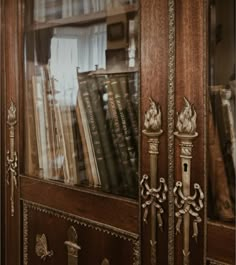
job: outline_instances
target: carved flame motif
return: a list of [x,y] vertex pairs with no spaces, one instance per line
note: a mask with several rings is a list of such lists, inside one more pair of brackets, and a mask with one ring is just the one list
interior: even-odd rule
[[197,115],[195,110],[193,106],[192,107],[190,103],[184,96],[185,105],[183,109],[179,115],[177,112],[177,123],[176,127],[179,133],[182,134],[191,134],[191,135],[196,133],[196,121]]
[[149,98],[150,103],[150,107],[149,108],[145,113],[145,117],[144,126],[146,130],[153,132],[157,132],[161,130],[161,114],[160,105],[152,100],[152,98]]

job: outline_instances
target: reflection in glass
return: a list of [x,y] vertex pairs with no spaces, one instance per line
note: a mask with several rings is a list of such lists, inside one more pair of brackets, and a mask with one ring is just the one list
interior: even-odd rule
[[41,1],[35,0],[32,7],[32,1],[25,2],[28,12],[26,17],[25,50],[25,138],[26,145],[25,158],[25,171],[27,175],[38,177],[48,180],[60,181],[70,185],[81,185],[131,197],[137,197],[138,171],[138,88],[137,16],[137,3],[133,1],[111,1],[105,5],[105,1],[52,1],[47,0]]
[[209,162],[208,160],[209,168],[209,218],[230,222],[235,220],[235,183],[236,161],[236,99],[236,74],[235,70],[236,54],[235,40],[236,36],[235,27],[235,0],[222,1],[218,0],[212,0],[210,4],[209,39],[209,97],[208,128]]

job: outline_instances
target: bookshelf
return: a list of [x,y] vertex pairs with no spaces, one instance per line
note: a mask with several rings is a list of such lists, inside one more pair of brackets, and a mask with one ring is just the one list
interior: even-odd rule
[[133,14],[137,12],[138,10],[138,5],[136,4],[130,4],[130,5],[108,9],[108,10],[94,12],[87,14],[83,14],[74,16],[55,19],[51,19],[47,21],[39,23],[35,23],[27,28],[27,31],[31,31],[50,28],[69,25],[80,26],[82,26],[88,24],[94,24],[99,22],[103,22],[110,17],[111,17],[124,14]]
[[[1,226],[1,265],[71,264],[72,258],[75,264],[118,265],[154,265],[158,264],[181,265],[235,265],[235,197],[233,189],[235,185],[234,149],[235,145],[235,35],[235,1],[210,0],[208,6],[205,0],[39,0],[2,0],[0,6],[1,28],[0,34],[1,104]],[[71,256],[68,246],[72,246],[75,254]],[[185,134],[180,135],[179,131],[182,126]]]

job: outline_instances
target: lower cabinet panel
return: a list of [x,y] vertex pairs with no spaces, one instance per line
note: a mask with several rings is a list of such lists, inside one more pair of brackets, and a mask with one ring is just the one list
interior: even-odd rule
[[[110,265],[139,265],[140,242],[137,235],[102,224],[97,223],[44,207],[39,205],[24,201],[22,206],[23,214],[23,265],[30,265],[48,264],[63,265]],[[75,246],[76,252],[71,251],[68,258],[68,242]],[[73,235],[68,235],[69,229],[77,234],[77,238],[74,244],[72,241],[75,239]],[[74,257],[78,254],[78,258]]]

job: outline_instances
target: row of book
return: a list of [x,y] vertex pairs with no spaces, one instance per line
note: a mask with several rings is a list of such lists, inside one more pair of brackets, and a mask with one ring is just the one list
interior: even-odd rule
[[99,12],[115,8],[121,7],[125,5],[134,4],[137,0],[34,0],[33,13],[33,21],[36,23],[42,23],[46,21],[74,16],[79,15],[84,15],[92,13]]
[[[95,161],[91,160],[88,164],[97,166],[97,172],[100,177],[101,186],[106,191],[112,190],[115,193],[123,192],[134,195],[137,191],[137,184],[138,180],[137,171],[138,129],[137,114],[137,110],[131,99],[130,94],[135,93],[134,82],[134,74],[130,75],[106,75],[96,76],[89,74],[78,74],[79,86],[79,92],[77,106],[77,114],[80,126],[81,134],[84,132],[86,138],[83,146],[85,149],[90,145],[93,149]],[[89,132],[83,130],[88,126]],[[84,150],[84,154],[88,151]]]
[[214,206],[212,215],[224,221],[233,221],[235,218],[235,196],[236,158],[236,124],[235,120],[236,112],[236,81],[229,81],[229,85],[225,86],[224,85],[212,86],[210,88],[210,102],[209,119],[208,117],[209,125],[208,131],[209,155],[210,160],[209,163],[209,169],[211,198],[210,200]]
[[[61,181],[69,185],[85,185],[102,189],[103,191],[132,196],[137,195],[138,171],[137,163],[138,159],[138,133],[136,73],[128,74],[97,75],[93,72],[78,74],[78,91],[76,104],[71,104],[72,101],[64,101],[64,105],[57,97],[61,92],[57,90],[54,78],[50,76],[50,72],[48,66],[39,66],[29,82],[27,97],[27,129],[28,153],[27,157],[28,175],[40,175],[43,179]],[[68,98],[68,92],[63,96]]]

